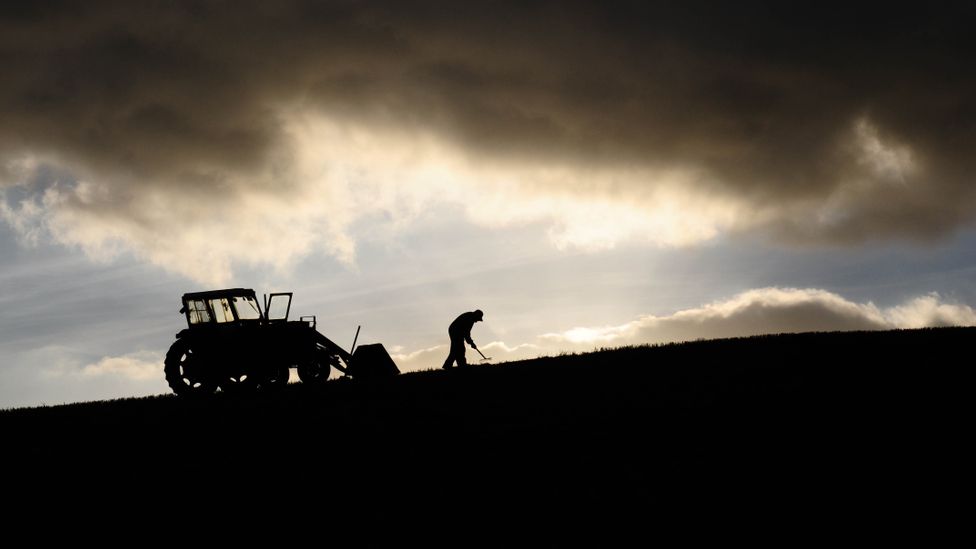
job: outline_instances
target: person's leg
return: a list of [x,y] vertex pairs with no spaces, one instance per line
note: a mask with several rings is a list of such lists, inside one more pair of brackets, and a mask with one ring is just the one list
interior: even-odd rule
[[466,352],[465,348],[464,339],[458,339],[455,345],[452,341],[452,354],[455,358],[459,367],[464,367],[468,365],[466,361],[465,352]]
[[464,347],[464,339],[456,338],[452,336],[450,350],[449,354],[443,366],[443,369],[447,369],[451,368],[456,359],[459,366],[465,366]]

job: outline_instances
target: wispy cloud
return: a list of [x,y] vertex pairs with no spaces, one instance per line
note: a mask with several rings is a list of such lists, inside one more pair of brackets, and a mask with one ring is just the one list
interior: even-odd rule
[[98,378],[135,381],[160,380],[163,375],[163,353],[155,351],[139,351],[117,356],[105,356],[95,361],[82,364],[71,352],[65,349],[55,353],[56,361],[42,370],[50,378],[73,378],[77,380],[94,379]]
[[71,345],[47,344],[24,352],[14,353],[14,361],[2,364],[0,371],[0,407],[66,403],[102,399],[145,396],[169,392],[163,373],[163,353],[153,351],[143,351],[105,356],[94,359]]
[[82,367],[79,374],[88,377],[117,376],[134,380],[158,380],[162,374],[163,368],[162,356],[160,352],[141,351],[121,356],[104,357],[96,362]]
[[946,303],[936,294],[917,297],[895,307],[880,308],[872,303],[856,303],[831,292],[819,289],[764,288],[747,291],[728,299],[662,316],[649,315],[621,325],[597,327],[580,327],[557,333],[544,334],[540,338],[552,347],[577,349],[602,346],[683,341],[705,338],[735,337],[776,333],[820,331],[879,330],[888,329],[976,325],[976,312],[969,305]]

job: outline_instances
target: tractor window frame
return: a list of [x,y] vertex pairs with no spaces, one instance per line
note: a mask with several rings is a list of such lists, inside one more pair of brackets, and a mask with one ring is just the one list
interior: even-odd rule
[[[286,322],[290,314],[290,309],[293,293],[289,292],[275,293],[265,295],[265,318],[269,321],[275,321]],[[284,316],[277,316],[281,311],[282,305],[279,304],[284,303]],[[271,315],[274,311],[275,315]]]
[[213,318],[204,299],[193,299],[191,300],[187,300],[187,312],[189,324],[194,325],[211,323]]
[[[258,301],[253,296],[235,296],[232,299],[236,316],[240,321],[249,321],[262,320],[263,316]],[[241,305],[241,301],[250,305]]]
[[207,300],[213,313],[214,320],[219,324],[223,324],[233,322],[236,320],[234,309],[228,297],[218,297]]

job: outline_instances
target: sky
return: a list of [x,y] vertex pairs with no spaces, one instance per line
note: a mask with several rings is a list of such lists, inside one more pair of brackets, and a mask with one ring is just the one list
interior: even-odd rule
[[0,4],[0,399],[0,408],[166,393],[161,360],[186,320],[178,312],[184,292],[231,287],[294,292],[293,315],[317,315],[320,331],[347,348],[360,324],[362,342],[383,342],[404,371],[437,368],[447,355],[447,326],[457,314],[479,308],[486,313],[472,337],[494,362],[620,345],[811,330],[883,329],[976,324],[976,154],[976,74],[969,66],[974,47],[971,5],[902,6],[852,2],[310,2],[117,2],[97,1]]

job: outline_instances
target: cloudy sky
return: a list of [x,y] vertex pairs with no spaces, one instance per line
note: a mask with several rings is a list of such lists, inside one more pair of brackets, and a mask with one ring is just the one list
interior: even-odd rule
[[446,355],[446,326],[458,313],[480,307],[486,314],[473,339],[497,360],[625,344],[792,331],[976,324],[976,150],[973,7],[939,3],[933,8],[829,2],[390,2],[295,2],[51,2],[0,7],[0,408],[166,392],[161,358],[185,320],[177,313],[183,292],[236,286],[295,293],[294,313],[319,315],[321,331],[347,347],[360,323],[364,340],[384,342],[405,370],[437,367]]

